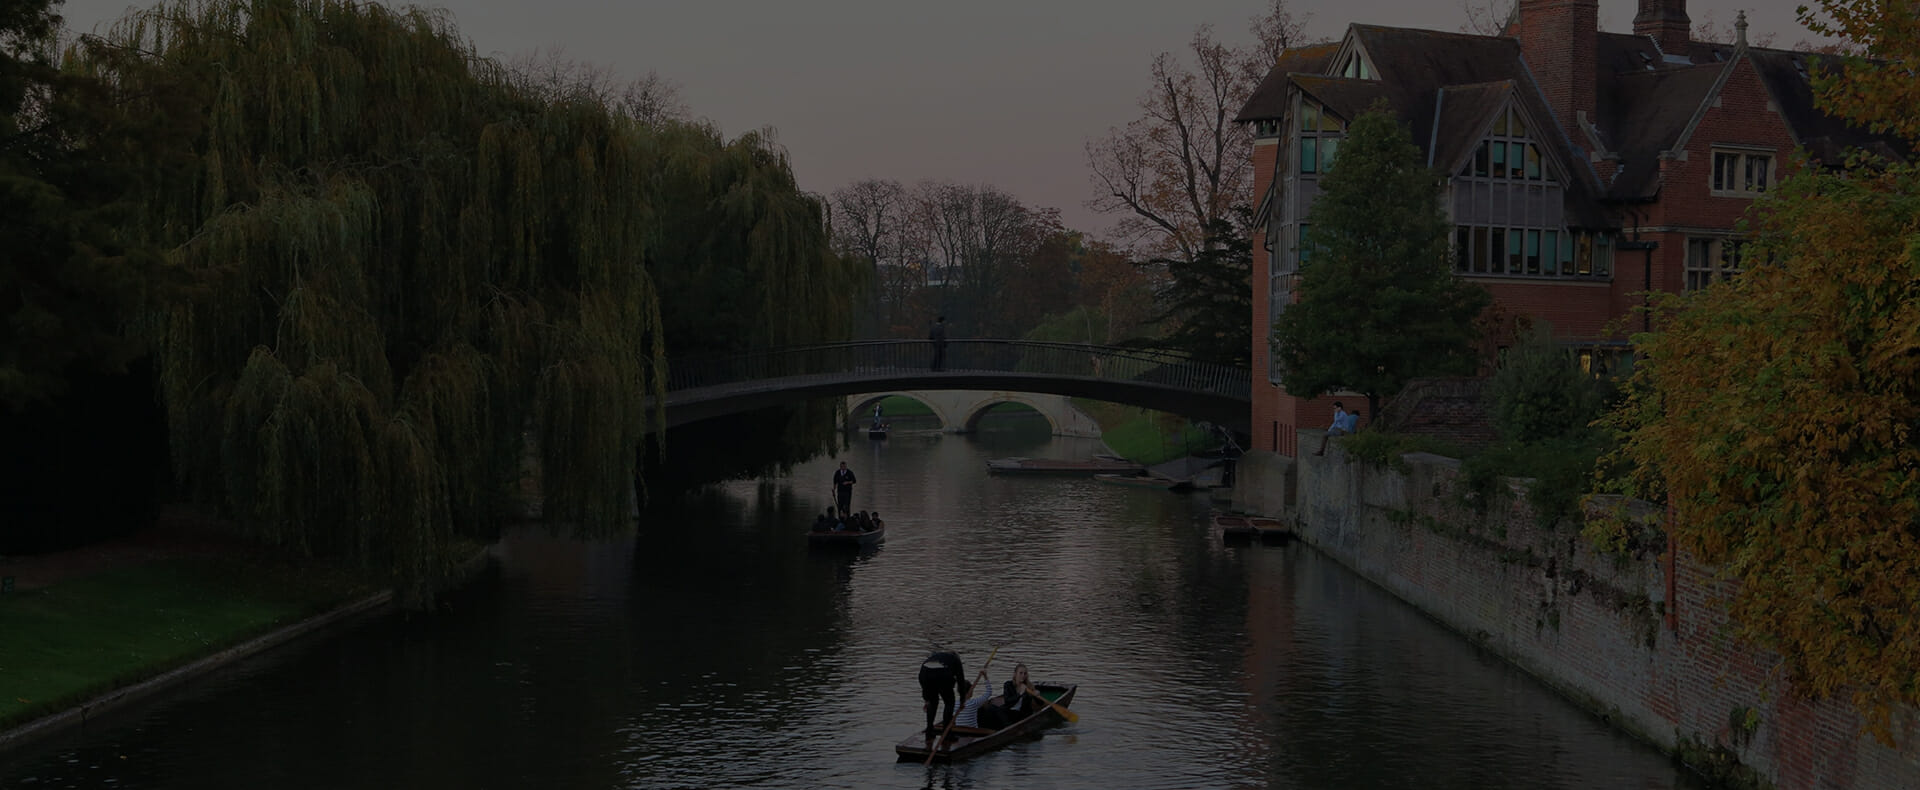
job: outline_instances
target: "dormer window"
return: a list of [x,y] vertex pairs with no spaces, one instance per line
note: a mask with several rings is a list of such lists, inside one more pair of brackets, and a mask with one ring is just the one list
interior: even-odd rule
[[1298,131],[1299,137],[1298,172],[1302,174],[1317,174],[1326,172],[1331,166],[1344,132],[1344,123],[1337,117],[1327,112],[1321,104],[1303,95],[1300,100]]
[[1375,79],[1376,75],[1364,56],[1356,52],[1350,56],[1342,68],[1340,73],[1342,77],[1354,79],[1371,80]]
[[1552,172],[1544,163],[1538,145],[1531,139],[1525,122],[1518,111],[1510,107],[1503,110],[1495,119],[1489,136],[1482,141],[1471,160],[1464,165],[1458,174],[1463,177],[1552,182],[1556,181]]

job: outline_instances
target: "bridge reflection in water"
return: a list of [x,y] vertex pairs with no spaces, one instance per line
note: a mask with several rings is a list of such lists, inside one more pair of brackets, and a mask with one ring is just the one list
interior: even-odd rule
[[1007,390],[1059,394],[1141,406],[1245,430],[1249,421],[1250,373],[1246,368],[1199,361],[1175,352],[1083,344],[1001,340],[954,340],[947,343],[943,369],[930,369],[935,347],[928,341],[887,340],[786,347],[727,355],[669,361],[665,407],[669,427],[807,398],[910,389]]

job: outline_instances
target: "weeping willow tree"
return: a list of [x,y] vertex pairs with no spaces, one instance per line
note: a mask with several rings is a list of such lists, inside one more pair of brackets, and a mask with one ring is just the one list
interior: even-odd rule
[[[489,535],[509,508],[529,438],[541,452],[548,515],[595,528],[619,523],[629,510],[644,438],[654,424],[673,327],[718,310],[760,311],[721,331],[727,344],[793,342],[845,335],[847,266],[828,255],[819,203],[797,190],[783,156],[756,134],[728,143],[706,128],[636,122],[591,91],[539,90],[474,52],[442,14],[331,0],[168,0],[75,47],[67,65],[110,84],[123,111],[182,113],[196,128],[190,147],[150,163],[139,226],[186,288],[147,311],[178,476],[197,501],[223,509],[261,541],[358,561],[406,580],[426,577],[451,537]],[[741,282],[717,304],[682,303],[675,289],[688,282]]]

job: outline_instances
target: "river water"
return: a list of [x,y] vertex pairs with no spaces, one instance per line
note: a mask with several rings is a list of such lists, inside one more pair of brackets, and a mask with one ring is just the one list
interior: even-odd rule
[[[1619,733],[1304,545],[1226,547],[1207,529],[1207,496],[1118,488],[1085,479],[988,476],[984,460],[1000,456],[1087,457],[1088,441],[1052,438],[1033,416],[991,417],[974,436],[903,433],[800,466],[783,477],[718,485],[644,517],[639,537],[587,542],[541,528],[519,529],[500,545],[498,568],[427,616],[384,616],[304,640],[0,761],[3,788],[1659,788],[1704,787],[1656,751]],[[971,676],[985,667],[996,684],[1024,661],[1037,681],[1079,683],[1078,722],[964,764],[930,767],[894,761],[893,745],[923,723],[914,671],[934,647],[959,651]],[[884,546],[864,555],[808,549],[799,529],[830,502],[829,473],[843,459],[859,475],[854,507],[879,511],[889,526]]]

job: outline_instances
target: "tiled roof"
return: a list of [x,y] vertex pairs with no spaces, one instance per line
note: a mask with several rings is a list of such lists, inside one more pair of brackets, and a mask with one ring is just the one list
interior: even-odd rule
[[1287,109],[1287,76],[1294,73],[1323,74],[1341,45],[1337,41],[1313,46],[1292,48],[1284,51],[1276,63],[1250,97],[1234,121],[1243,123],[1260,120],[1278,119],[1285,116]]
[[1658,191],[1658,154],[1672,147],[1712,92],[1724,65],[1699,65],[1614,75],[1597,86],[1596,94],[1601,108],[1595,125],[1606,148],[1619,155],[1621,167],[1607,193],[1610,198],[1634,200],[1652,197]]

